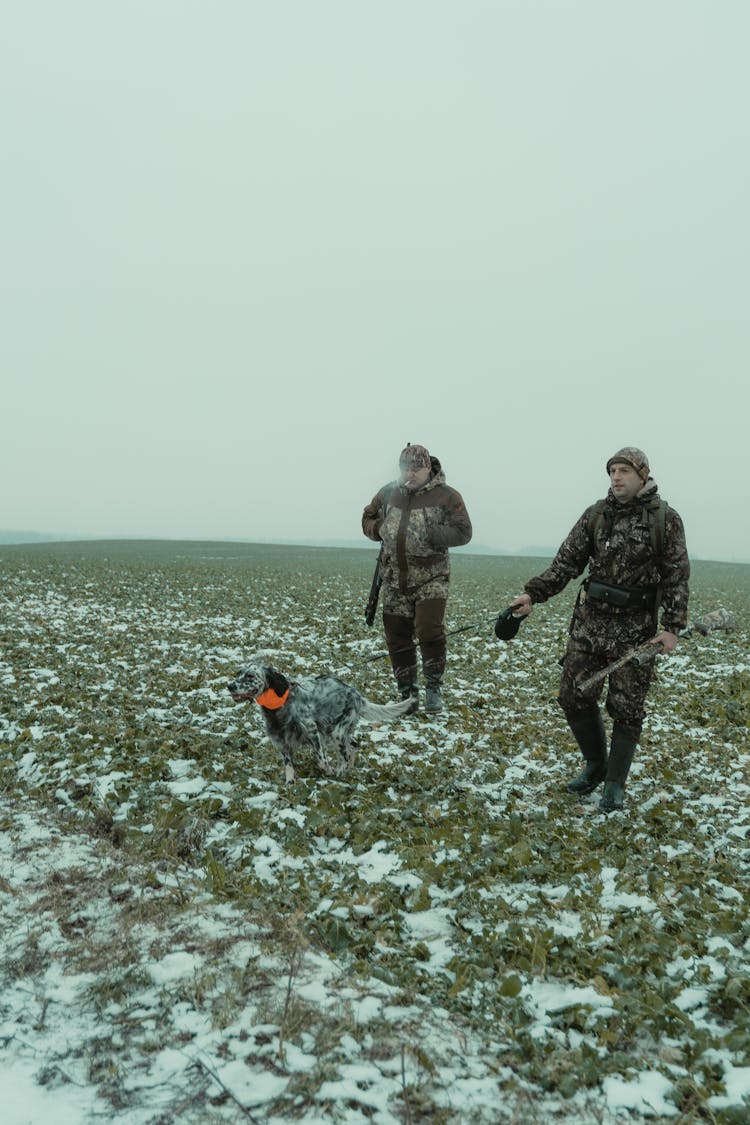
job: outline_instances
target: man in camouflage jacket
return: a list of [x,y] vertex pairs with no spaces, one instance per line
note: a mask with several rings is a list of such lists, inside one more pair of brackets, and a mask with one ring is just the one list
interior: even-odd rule
[[[606,708],[614,723],[608,759],[604,726],[598,704],[604,683],[600,681],[583,693],[575,685],[650,639],[668,653],[674,651],[680,631],[687,625],[689,564],[682,521],[677,512],[660,500],[645,453],[634,447],[624,447],[606,462],[611,486],[605,501],[588,507],[564,541],[548,570],[527,582],[514,612],[521,614],[558,593],[588,565],[589,571],[573,610],[558,699],[586,762],[582,773],[567,785],[569,793],[591,794],[603,780],[606,786],[599,807],[605,813],[622,807],[625,782],[641,732],[646,696],[653,676],[654,660],[640,665],[631,661],[609,675]],[[662,507],[663,542],[658,543],[654,530]]]
[[382,542],[381,565],[384,632],[395,677],[402,698],[413,698],[415,711],[418,705],[416,639],[419,644],[426,687],[426,711],[436,713],[442,710],[441,689],[447,650],[444,622],[450,575],[449,548],[466,544],[471,540],[472,526],[461,494],[447,485],[440,461],[422,445],[409,444],[399,456],[399,479],[383,486],[364,509],[362,520],[363,533],[370,539]]

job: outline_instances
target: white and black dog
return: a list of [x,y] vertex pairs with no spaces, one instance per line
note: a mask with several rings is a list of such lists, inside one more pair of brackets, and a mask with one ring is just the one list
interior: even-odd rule
[[255,700],[261,707],[269,737],[281,751],[285,765],[286,782],[292,782],[295,776],[293,752],[306,743],[313,747],[317,764],[327,775],[332,773],[325,746],[326,742],[332,742],[338,752],[336,773],[341,775],[352,765],[355,753],[351,740],[352,733],[359,720],[391,722],[414,708],[411,697],[402,702],[380,705],[371,702],[355,688],[332,675],[323,675],[292,682],[261,658],[255,656],[227,687],[236,702]]

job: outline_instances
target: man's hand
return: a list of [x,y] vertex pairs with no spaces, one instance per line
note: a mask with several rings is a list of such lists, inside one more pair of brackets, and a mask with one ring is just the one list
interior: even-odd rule
[[663,652],[668,654],[674,651],[679,639],[677,635],[668,631],[663,631],[653,638],[650,643],[660,645]]
[[527,592],[515,598],[511,604],[511,608],[514,616],[526,616],[533,610],[533,604],[531,599]]

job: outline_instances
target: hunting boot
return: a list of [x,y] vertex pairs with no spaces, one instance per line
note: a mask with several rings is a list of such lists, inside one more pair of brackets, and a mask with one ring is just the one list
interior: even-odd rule
[[600,711],[596,709],[568,719],[569,726],[578,744],[586,763],[581,773],[566,785],[567,792],[579,795],[588,795],[594,791],[607,775],[607,746],[604,726]]
[[442,599],[432,599],[420,603],[421,623],[420,649],[422,661],[422,670],[426,689],[425,698],[425,710],[428,715],[436,715],[443,711],[444,706],[441,694],[442,682],[446,664],[446,641],[442,625],[445,603]]
[[425,710],[427,714],[438,714],[443,711],[443,702],[441,694],[442,680],[441,675],[431,674],[425,677],[425,684],[426,688],[425,697]]
[[622,809],[624,802],[624,788],[636,748],[640,733],[638,729],[615,721],[613,725],[612,738],[603,794],[599,803],[599,810],[606,813]]
[[419,690],[417,682],[417,670],[415,665],[411,664],[409,667],[402,667],[395,669],[397,688],[399,692],[400,699],[405,700],[411,698],[413,702],[411,708],[404,714],[413,714],[418,710],[419,702]]
[[412,705],[404,714],[408,715],[417,712],[419,705],[419,689],[416,682],[399,682],[398,687],[401,700],[412,699]]

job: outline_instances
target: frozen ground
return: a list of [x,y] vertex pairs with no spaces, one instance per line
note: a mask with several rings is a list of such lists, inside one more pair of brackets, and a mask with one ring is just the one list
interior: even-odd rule
[[553,699],[570,601],[540,609],[509,646],[491,636],[491,615],[516,592],[525,573],[514,560],[457,559],[451,624],[479,624],[452,642],[446,718],[436,723],[419,716],[390,727],[362,728],[356,770],[345,780],[324,779],[301,757],[297,785],[285,788],[280,760],[265,737],[257,708],[233,705],[224,684],[250,651],[265,651],[291,675],[335,670],[380,702],[393,694],[383,662],[361,663],[382,640],[360,623],[370,559],[353,552],[80,546],[2,551],[4,599],[0,641],[0,977],[1,1088],[5,1123],[297,1122],[745,1122],[750,1112],[750,930],[747,914],[750,677],[747,568],[698,566],[693,587],[696,614],[723,604],[739,617],[735,635],[687,642],[661,669],[624,813],[607,818],[563,795],[564,781],[578,764]]

